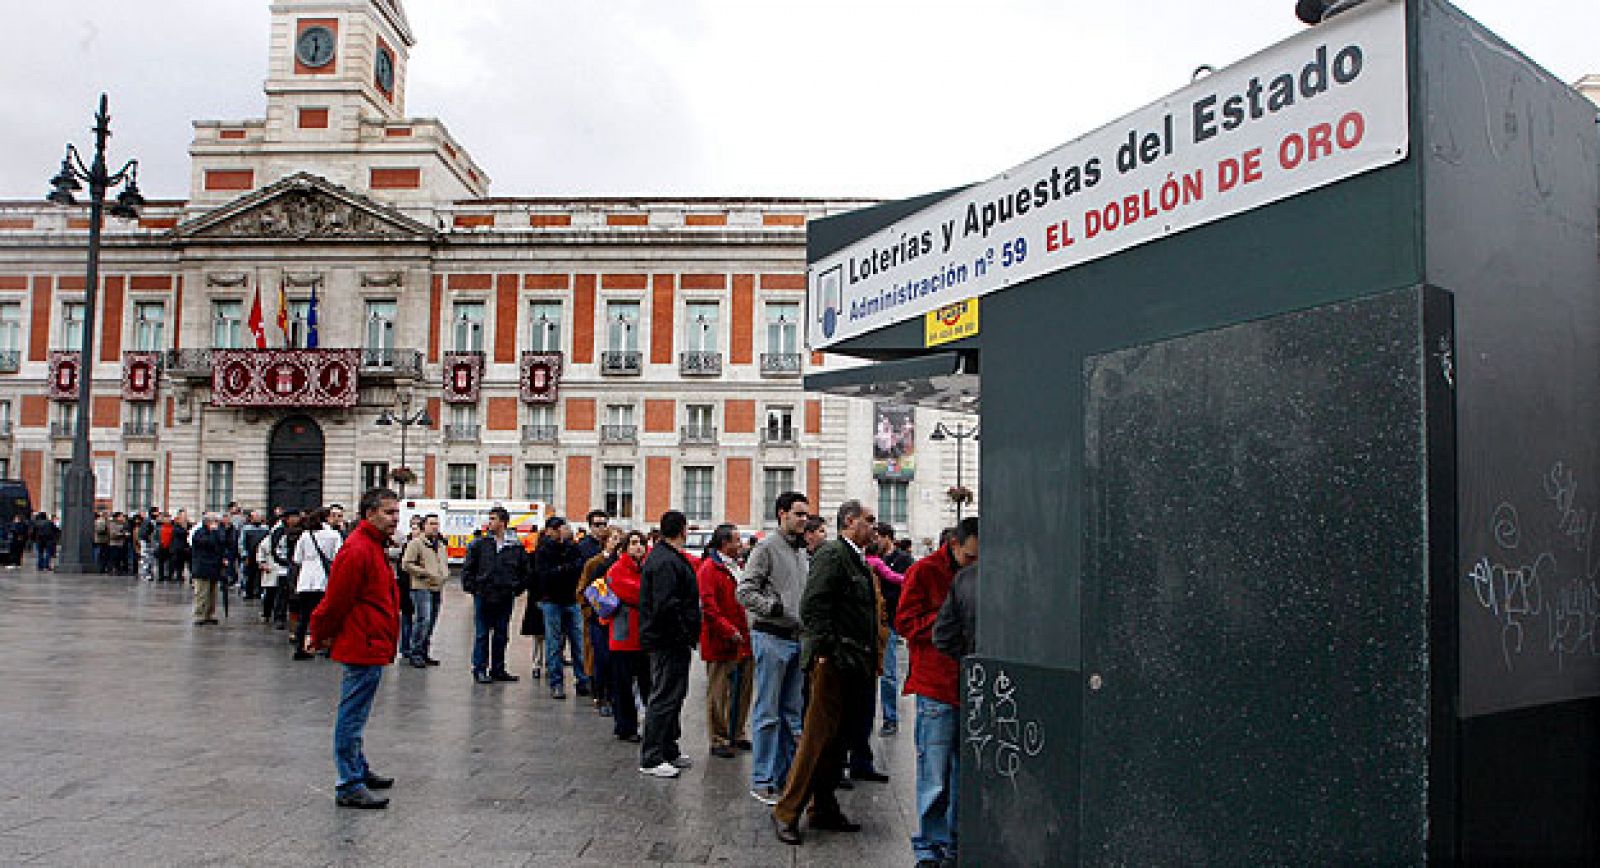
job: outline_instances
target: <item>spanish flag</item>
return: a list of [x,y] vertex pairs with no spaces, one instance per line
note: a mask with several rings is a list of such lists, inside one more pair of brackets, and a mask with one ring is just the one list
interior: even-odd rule
[[283,340],[282,346],[290,346],[288,304],[285,285],[281,277],[278,292],[278,308],[276,322]]

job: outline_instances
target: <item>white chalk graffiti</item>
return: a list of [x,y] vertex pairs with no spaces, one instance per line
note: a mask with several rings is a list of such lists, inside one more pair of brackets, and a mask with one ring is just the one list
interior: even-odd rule
[[[1043,727],[1037,720],[1025,721],[1021,718],[1017,686],[1005,670],[1000,668],[991,688],[987,680],[987,671],[981,663],[974,662],[968,672],[967,683],[968,710],[965,723],[967,743],[974,753],[974,760],[980,771],[990,768],[1017,787],[1016,777],[1022,770],[1027,759],[1036,757],[1043,751],[1045,740]],[[986,764],[992,747],[992,761]]]

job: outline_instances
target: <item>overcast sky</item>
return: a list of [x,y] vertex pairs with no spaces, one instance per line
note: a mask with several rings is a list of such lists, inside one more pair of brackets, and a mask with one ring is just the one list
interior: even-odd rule
[[[408,113],[443,120],[493,178],[492,195],[786,195],[899,197],[984,179],[1182,87],[1197,64],[1226,65],[1301,29],[1290,0],[959,0],[806,0],[405,0],[417,39],[410,67]],[[112,94],[115,159],[138,156],[148,196],[186,197],[192,119],[246,119],[262,115],[270,0],[74,0],[70,4],[5,0],[0,19],[0,122],[7,143],[0,164],[0,200],[41,197],[68,140],[84,146],[98,92]],[[1600,71],[1600,0],[1462,0],[1459,5],[1566,82]]]

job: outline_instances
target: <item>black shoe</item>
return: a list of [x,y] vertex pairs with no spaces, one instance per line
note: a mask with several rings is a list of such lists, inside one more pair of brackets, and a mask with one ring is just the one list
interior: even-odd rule
[[362,809],[385,809],[389,803],[389,799],[375,796],[365,787],[361,786],[353,789],[336,797],[336,804],[340,807],[346,807]]
[[537,665],[532,668],[531,675],[531,679],[536,681],[540,679],[542,675],[542,669]]
[[638,743],[642,741],[641,735],[637,733],[631,733],[633,734],[619,735],[616,736],[617,740],[627,742]]
[[776,835],[781,842],[791,845],[799,845],[803,842],[798,823],[784,823],[774,816],[772,820]]
[[862,827],[859,823],[851,822],[842,813],[822,816],[812,816],[807,823],[813,829],[850,833],[860,831]]
[[429,657],[425,658],[425,665],[430,666],[441,666],[441,661],[437,659]]
[[733,746],[737,749],[743,751],[749,751],[753,750],[753,745],[751,741],[747,739],[739,739],[735,741]]
[[414,657],[409,660],[410,665],[414,668],[425,669],[428,665],[425,659],[418,657]]
[[891,736],[897,734],[898,730],[898,725],[896,721],[884,721],[880,730],[880,735],[885,736]]
[[487,672],[476,672],[472,674],[477,684],[491,684],[494,680]]
[[220,625],[220,620],[213,618],[209,619],[205,619],[204,623],[208,625]]
[[579,682],[575,689],[576,694],[581,697],[586,697],[590,695],[590,687],[585,683]]
[[364,780],[365,786],[370,789],[387,789],[392,787],[394,783],[394,778],[369,773]]
[[714,746],[710,749],[710,754],[715,757],[722,758],[735,758],[736,754],[732,748],[727,746],[718,745]]
[[515,682],[520,681],[520,677],[506,672],[502,671],[490,673],[490,678],[496,682]]
[[856,781],[864,781],[880,783],[885,783],[890,780],[889,776],[875,770],[869,770],[865,771],[852,771],[851,778]]
[[307,660],[314,659],[315,655],[312,653],[301,650],[298,650],[293,653],[292,659],[297,660]]
[[855,785],[851,779],[847,776],[841,776],[837,785],[837,789],[842,790],[851,790],[855,789]]

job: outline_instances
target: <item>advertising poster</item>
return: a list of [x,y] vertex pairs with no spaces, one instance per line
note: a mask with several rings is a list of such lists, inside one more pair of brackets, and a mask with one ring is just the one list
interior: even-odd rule
[[916,438],[913,405],[879,403],[874,405],[873,474],[876,479],[908,480],[914,477],[916,460],[915,451]]

